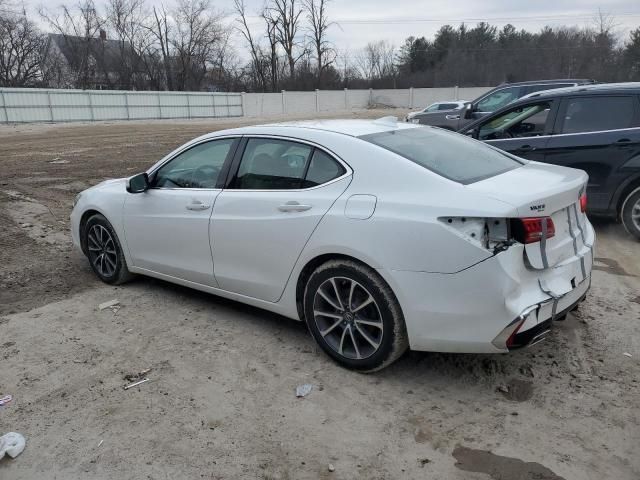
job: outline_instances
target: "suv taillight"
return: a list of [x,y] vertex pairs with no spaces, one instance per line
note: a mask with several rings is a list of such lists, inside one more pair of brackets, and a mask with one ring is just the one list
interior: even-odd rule
[[555,234],[555,227],[551,217],[532,217],[526,218],[512,219],[511,225],[513,238],[519,242],[525,244],[535,243],[541,240],[543,236],[544,226],[546,223],[546,238],[552,238]]

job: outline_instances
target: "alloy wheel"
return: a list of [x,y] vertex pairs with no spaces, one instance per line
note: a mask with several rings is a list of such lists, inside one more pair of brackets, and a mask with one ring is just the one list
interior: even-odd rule
[[632,207],[631,212],[631,218],[634,225],[637,230],[640,231],[640,197]]
[[110,277],[115,273],[117,265],[117,255],[116,246],[113,238],[109,231],[103,226],[99,224],[95,224],[90,229],[87,236],[87,247],[89,255],[89,259],[96,270],[104,277]]
[[352,279],[344,277],[331,277],[320,285],[315,294],[313,308],[314,320],[320,334],[330,348],[345,358],[359,360],[367,358],[374,354],[381,347],[384,331],[384,327],[380,310],[372,294],[361,284]]

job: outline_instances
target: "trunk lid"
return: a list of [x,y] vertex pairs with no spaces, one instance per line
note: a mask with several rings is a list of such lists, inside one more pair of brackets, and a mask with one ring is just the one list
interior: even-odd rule
[[551,268],[580,256],[586,247],[584,234],[586,218],[580,207],[580,196],[585,190],[588,177],[585,171],[535,162],[529,162],[524,166],[485,180],[466,186],[470,189],[512,205],[518,218],[533,217],[550,217],[553,221],[555,229],[555,236],[535,243],[527,244],[525,248],[528,263],[535,269]]

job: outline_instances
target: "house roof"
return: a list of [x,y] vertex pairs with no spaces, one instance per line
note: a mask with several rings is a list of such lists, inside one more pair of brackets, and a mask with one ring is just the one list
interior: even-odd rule
[[122,68],[123,58],[123,54],[129,57],[129,63],[135,70],[140,60],[128,41],[123,45],[119,40],[92,38],[87,39],[83,37],[58,34],[49,34],[50,40],[56,43],[57,46],[66,60],[72,68],[79,68],[81,63],[86,57],[85,53],[88,49],[90,55],[99,63],[99,67],[109,71],[117,71]]

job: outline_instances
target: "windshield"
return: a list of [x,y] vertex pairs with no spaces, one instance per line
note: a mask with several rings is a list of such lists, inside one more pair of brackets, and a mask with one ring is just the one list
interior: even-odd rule
[[436,128],[422,127],[417,127],[365,135],[359,138],[384,148],[410,160],[448,179],[464,184],[470,184],[508,171],[523,166],[522,162],[507,154],[482,143],[459,134]]

